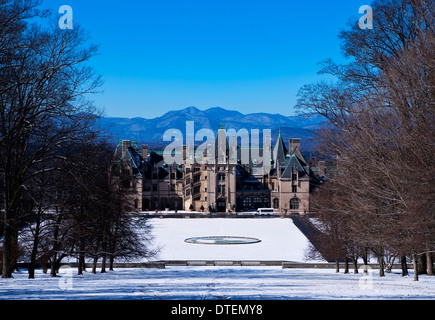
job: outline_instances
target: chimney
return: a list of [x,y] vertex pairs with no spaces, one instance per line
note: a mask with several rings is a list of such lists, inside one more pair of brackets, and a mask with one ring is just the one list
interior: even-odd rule
[[145,160],[149,159],[148,158],[148,145],[142,145],[142,158]]
[[184,164],[187,159],[187,146],[185,145],[183,145],[183,160]]
[[297,147],[300,151],[301,139],[299,138],[290,138],[289,141],[289,154],[291,154],[295,152],[295,151]]
[[129,140],[122,140],[122,155],[123,157],[126,153],[129,147],[131,147],[131,141]]

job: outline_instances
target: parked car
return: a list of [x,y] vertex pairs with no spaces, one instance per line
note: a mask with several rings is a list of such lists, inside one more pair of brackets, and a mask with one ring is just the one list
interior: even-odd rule
[[274,209],[272,208],[258,208],[256,214],[259,215],[273,215],[274,213]]

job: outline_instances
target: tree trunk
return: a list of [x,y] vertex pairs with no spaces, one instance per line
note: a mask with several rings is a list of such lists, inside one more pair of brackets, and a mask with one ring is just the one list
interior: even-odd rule
[[41,267],[44,274],[47,274],[48,268],[48,261],[44,258],[42,262],[41,260]]
[[53,235],[53,255],[51,265],[51,269],[50,276],[55,277],[56,277],[56,265],[58,246],[58,242],[59,226],[61,222],[61,215],[58,215],[56,219],[56,224],[54,228]]
[[422,254],[419,259],[420,263],[418,265],[418,274],[426,274],[427,272],[427,265],[426,254]]
[[379,276],[381,277],[385,276],[384,266],[384,262],[383,255],[379,255],[378,257],[379,267]]
[[408,276],[408,269],[407,265],[406,256],[404,255],[402,256],[401,257],[401,264],[402,272],[402,276]]
[[[83,275],[83,271],[86,271],[85,257],[83,251],[80,249],[78,265],[78,275]],[[80,247],[82,247],[81,245]]]
[[83,275],[83,260],[81,254],[80,255],[78,261],[77,271],[77,275]]
[[18,215],[18,211],[13,199],[20,198],[17,194],[13,195],[14,190],[14,178],[7,173],[12,173],[11,169],[14,168],[13,167],[8,159],[4,169],[4,177],[2,188],[4,189],[3,196],[4,213],[3,216],[4,220],[3,221],[4,226],[3,235],[3,248],[2,271],[2,278],[13,278],[12,274],[14,265],[13,258],[14,225],[14,220]]
[[29,279],[34,279],[35,277],[36,259],[38,250],[39,242],[40,224],[41,216],[40,218],[41,210],[39,210],[37,216],[36,224],[35,229],[33,240],[33,245],[31,255],[30,263],[28,271],[29,273]]
[[347,274],[349,273],[349,260],[347,256],[345,256],[345,266],[344,273]]
[[93,264],[92,271],[93,274],[96,274],[96,270],[97,266],[98,258],[96,255],[93,260]]
[[12,265],[11,261],[12,255],[12,243],[13,231],[11,227],[8,223],[8,218],[5,219],[5,220],[3,244],[3,261],[2,274],[2,278],[12,278]]
[[339,258],[336,258],[335,263],[336,269],[336,273],[339,273]]
[[83,253],[80,257],[82,268],[82,272],[86,272],[86,263],[85,256]]
[[53,255],[51,263],[50,275],[51,277],[55,277],[57,276],[56,271],[57,271],[56,264],[57,257],[57,253],[55,252]]
[[18,236],[18,232],[19,231],[15,230],[13,232],[12,242],[11,268],[12,272],[16,271],[19,272],[18,259],[20,255],[19,250],[20,252]]
[[363,259],[364,267],[364,273],[367,274],[368,274],[368,258],[367,249],[366,247],[365,252],[362,258]]
[[412,254],[413,263],[414,275],[414,281],[418,281],[419,280],[418,277],[418,265],[417,256],[416,254]]
[[82,271],[86,272],[86,264],[85,260],[86,244],[84,238],[80,239],[80,250],[79,259],[81,263],[81,271],[84,272]]
[[427,275],[431,275],[432,276],[434,275],[433,266],[432,253],[428,253],[430,252],[426,253],[427,269]]
[[113,266],[114,262],[114,258],[113,255],[110,255],[109,262],[109,270],[112,271],[114,270]]
[[106,273],[106,262],[107,258],[105,253],[102,257],[101,273]]
[[357,257],[353,257],[353,264],[354,274],[358,274],[359,273],[358,269],[357,260],[358,258]]

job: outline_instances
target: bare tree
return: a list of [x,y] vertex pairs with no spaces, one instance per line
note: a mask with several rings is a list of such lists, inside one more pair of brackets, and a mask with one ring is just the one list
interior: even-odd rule
[[101,257],[102,261],[101,273],[105,273],[108,260],[109,268],[113,270],[114,259],[130,260],[136,258],[150,258],[156,253],[149,249],[148,242],[150,238],[150,227],[144,220],[137,217],[134,213],[135,209],[129,198],[129,190],[122,187],[119,183],[118,177],[113,175],[112,166],[115,160],[112,146],[102,141],[96,141],[92,143],[87,143],[74,148],[72,157],[76,165],[76,169],[73,174],[76,186],[69,199],[70,235],[75,241],[71,255],[79,259],[78,274],[82,274],[85,267],[85,257],[93,257],[93,265],[92,272],[96,272],[96,263]]
[[2,176],[4,237],[2,278],[12,277],[12,266],[14,262],[11,255],[11,245],[16,239],[21,221],[20,208],[27,184],[31,179],[45,171],[56,169],[45,167],[39,171],[41,163],[50,161],[58,156],[59,147],[69,141],[80,141],[83,131],[90,126],[88,115],[95,110],[82,98],[85,94],[93,92],[100,83],[100,78],[85,64],[96,52],[96,46],[84,46],[87,39],[79,27],[65,32],[54,26],[48,30],[39,26],[26,24],[26,18],[41,14],[34,10],[38,2],[27,0],[5,0],[0,3],[0,14],[7,25],[2,31],[0,46],[2,50],[0,62],[0,165]]
[[350,218],[346,228],[354,232],[352,238],[365,247],[369,247],[377,255],[382,275],[385,254],[396,256],[412,255],[414,262],[414,273],[417,281],[417,262],[420,256],[433,252],[435,248],[434,235],[435,228],[433,194],[434,194],[435,150],[434,50],[435,28],[435,5],[433,1],[423,0],[414,1],[406,0],[395,1],[377,0],[372,5],[376,13],[374,29],[369,32],[360,29],[356,24],[340,34],[344,54],[354,60],[346,65],[338,65],[328,59],[324,62],[321,72],[333,75],[337,81],[304,86],[300,91],[299,107],[320,114],[329,119],[332,125],[320,139],[323,150],[338,161],[338,173],[334,178],[334,184],[348,193],[341,203],[341,211],[348,212]]

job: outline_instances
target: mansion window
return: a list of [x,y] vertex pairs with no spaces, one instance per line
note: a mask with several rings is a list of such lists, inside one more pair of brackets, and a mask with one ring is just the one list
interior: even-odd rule
[[297,173],[293,173],[295,174],[292,174],[292,180],[295,181],[297,180]]
[[196,186],[195,188],[194,186],[193,193],[194,194],[199,194],[200,192],[200,186]]
[[254,203],[257,204],[263,203],[262,202],[262,198],[258,197],[255,197],[254,199]]
[[279,200],[278,198],[274,198],[273,201],[273,208],[275,209],[279,209]]
[[295,193],[297,192],[297,185],[293,185],[292,188],[292,192]]
[[224,196],[225,192],[225,185],[218,185],[218,194],[223,194]]
[[225,174],[220,173],[217,177],[218,181],[225,181]]
[[291,210],[298,209],[299,209],[299,199],[297,198],[292,198],[290,201],[290,208]]
[[251,198],[249,197],[245,198],[244,198],[243,202],[243,206],[248,208],[251,207]]

